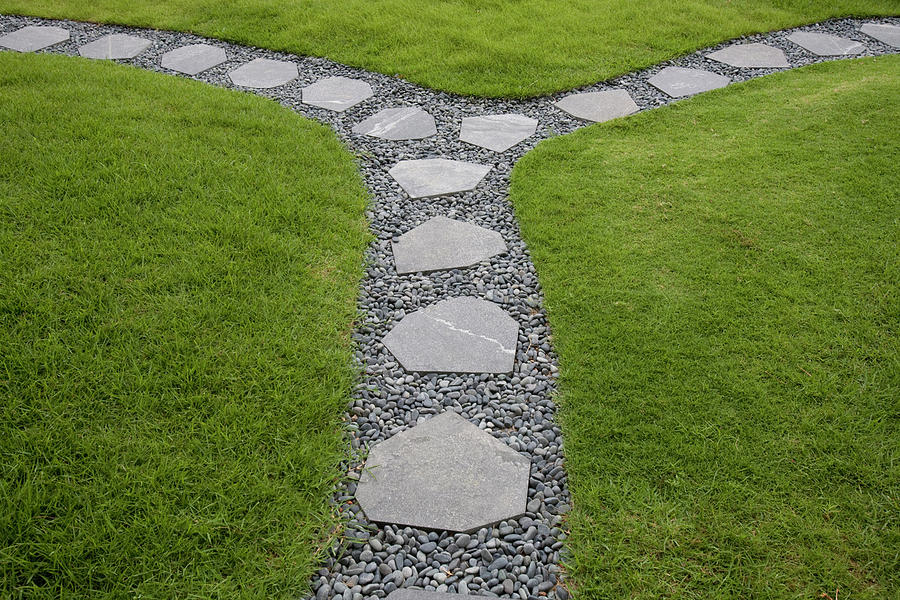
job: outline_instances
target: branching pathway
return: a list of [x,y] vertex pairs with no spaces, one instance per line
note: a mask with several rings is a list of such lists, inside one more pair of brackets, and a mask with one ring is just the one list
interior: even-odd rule
[[368,251],[368,266],[358,299],[362,316],[353,333],[362,374],[346,416],[360,463],[348,466],[349,478],[334,500],[348,522],[349,547],[327,559],[312,584],[316,600],[380,598],[392,593],[395,600],[418,600],[444,597],[413,590],[528,598],[549,596],[568,598],[558,567],[565,538],[561,519],[569,507],[560,431],[554,423],[553,393],[557,369],[537,278],[508,201],[509,174],[515,161],[543,139],[735,82],[820,61],[897,52],[900,47],[900,19],[842,20],[745,38],[571,93],[520,101],[467,98],[424,89],[392,77],[350,68],[325,60],[244,47],[186,34],[0,15],[0,44],[4,49],[109,58],[154,71],[188,76],[211,84],[258,93],[330,126],[356,151],[373,200],[367,216],[376,239]]

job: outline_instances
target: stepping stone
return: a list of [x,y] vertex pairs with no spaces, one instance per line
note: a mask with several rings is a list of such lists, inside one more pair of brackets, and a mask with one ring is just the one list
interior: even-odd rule
[[538,121],[521,114],[500,114],[463,118],[459,140],[498,152],[503,152],[529,137],[535,134]]
[[650,84],[672,97],[679,98],[723,87],[729,84],[731,80],[727,77],[703,70],[678,67],[666,67],[648,80]]
[[338,112],[342,112],[373,96],[373,91],[370,85],[366,82],[345,77],[338,76],[323,79],[303,89],[302,94],[303,103]]
[[531,465],[528,459],[452,411],[447,411],[371,447],[356,492],[356,498],[369,520],[380,523],[457,532],[471,532],[523,514],[526,510],[528,483]]
[[506,251],[507,247],[502,237],[499,233],[472,224],[438,216],[400,236],[398,241],[391,243],[396,267],[398,274],[425,272],[470,266]]
[[125,34],[111,34],[102,37],[79,48],[79,53],[84,57],[94,59],[130,59],[135,57],[152,45],[152,41],[147,39]]
[[450,194],[467,191],[474,189],[490,170],[491,166],[445,159],[421,159],[401,161],[389,170],[390,174],[412,198],[423,198]]
[[554,105],[565,112],[577,118],[593,122],[602,122],[632,114],[638,111],[638,107],[626,90],[617,89],[603,91],[572,94],[561,99]]
[[882,24],[866,23],[860,29],[861,32],[885,44],[898,48],[900,48],[900,27],[888,24]]
[[747,44],[735,44],[708,54],[707,58],[732,66],[742,68],[785,68],[790,66],[783,51],[777,48],[760,43],[749,43]]
[[206,44],[195,44],[178,48],[162,55],[161,63],[162,67],[190,75],[194,75],[225,62],[227,58],[224,49]]
[[422,139],[436,134],[437,132],[434,118],[428,113],[417,107],[402,107],[396,108],[384,109],[353,127],[352,132],[356,134],[366,135],[394,141],[399,140]]
[[[468,595],[457,593],[429,591],[406,588],[399,588],[387,595],[387,600],[461,600],[468,597]],[[471,593],[471,596],[477,599],[482,597]]]
[[850,39],[836,36],[828,34],[804,31],[799,31],[791,34],[787,39],[792,42],[817,55],[822,56],[840,56],[857,54],[863,51],[865,47],[863,43]]
[[0,37],[0,46],[20,52],[33,52],[70,39],[69,31],[60,27],[44,26],[26,26],[16,31]]
[[271,88],[283,85],[298,77],[297,65],[291,62],[262,58],[257,58],[245,64],[230,72],[229,76],[234,84],[242,87],[257,88]]
[[476,373],[512,373],[519,327],[516,321],[495,303],[471,297],[456,297],[439,302],[405,316],[383,339],[383,343],[407,371],[422,372]]

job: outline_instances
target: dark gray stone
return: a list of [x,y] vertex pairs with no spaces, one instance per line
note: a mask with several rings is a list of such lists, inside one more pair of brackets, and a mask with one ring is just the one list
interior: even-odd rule
[[558,108],[577,118],[592,122],[602,122],[629,115],[639,110],[629,93],[623,89],[578,93],[567,96],[555,103]]
[[306,104],[338,112],[342,112],[373,96],[373,90],[367,82],[340,76],[326,78],[316,82],[302,90],[302,101]]
[[298,77],[298,70],[295,63],[264,58],[257,58],[230,72],[229,76],[234,84],[243,87],[267,89],[283,85]]
[[207,44],[193,44],[175,49],[164,54],[161,59],[161,67],[190,75],[194,75],[225,62],[227,57],[224,49]]
[[18,30],[0,37],[0,46],[20,52],[33,52],[70,39],[69,31],[60,27],[50,26],[27,26]]
[[829,34],[815,32],[801,31],[797,31],[788,36],[788,40],[819,56],[841,56],[857,54],[863,52],[865,48],[864,44],[854,40]]
[[460,135],[461,141],[489,149],[496,152],[503,152],[522,141],[535,134],[538,121],[521,114],[497,114],[463,118]]
[[421,198],[445,195],[466,191],[474,189],[490,170],[490,166],[460,161],[441,159],[402,160],[389,170],[390,174],[412,198]]
[[505,519],[516,517],[524,512],[531,461],[453,412],[447,411],[372,447],[367,458],[356,496],[367,517],[373,521],[430,529],[469,532]]
[[670,96],[677,98],[688,96],[718,88],[725,87],[731,80],[727,77],[707,71],[698,69],[677,67],[666,67],[649,79],[649,83]]
[[352,132],[358,134],[396,141],[427,138],[437,133],[435,121],[431,115],[418,107],[401,107],[384,109],[353,127]]
[[392,246],[397,272],[401,274],[417,272],[424,272],[469,266],[506,251],[507,247],[500,234],[472,224],[438,216],[402,235]]
[[883,43],[896,48],[900,48],[900,27],[894,25],[883,23],[866,23],[860,29],[861,32]]
[[707,58],[739,68],[786,68],[790,66],[783,51],[777,48],[761,43],[749,43],[745,44],[735,44],[709,54]]
[[79,53],[84,57],[94,59],[132,59],[148,48],[153,43],[147,39],[125,34],[110,34],[84,45],[79,48]]
[[445,300],[406,315],[383,339],[383,343],[408,371],[431,372],[479,373],[510,373],[513,369],[519,324],[496,304],[471,297],[457,297]]

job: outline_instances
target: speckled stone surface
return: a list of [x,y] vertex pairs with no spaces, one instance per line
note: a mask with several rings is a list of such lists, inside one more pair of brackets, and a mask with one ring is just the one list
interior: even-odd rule
[[751,43],[747,44],[735,44],[709,54],[706,57],[738,68],[786,68],[790,66],[783,51],[778,48],[759,43]]
[[227,56],[224,49],[207,44],[191,44],[167,52],[161,58],[161,67],[180,72],[189,75],[195,75],[227,61]]
[[84,45],[79,48],[79,53],[84,57],[94,59],[130,59],[136,57],[152,45],[152,40],[126,34],[110,34]]
[[671,96],[677,98],[688,96],[718,88],[724,87],[730,83],[730,78],[708,71],[699,69],[675,67],[666,67],[648,80],[650,84]]
[[302,101],[306,104],[316,106],[337,112],[342,112],[372,97],[374,93],[372,87],[365,81],[339,76],[319,80],[302,90]]
[[354,134],[365,135],[395,141],[421,139],[435,135],[437,131],[434,118],[430,114],[418,107],[400,107],[383,109],[351,128]]
[[506,251],[507,247],[502,237],[499,233],[468,223],[441,216],[437,216],[402,235],[392,245],[396,269],[400,274],[466,267]]
[[474,189],[490,170],[491,166],[460,161],[444,159],[420,159],[401,161],[389,170],[389,174],[395,179],[411,198],[424,198],[452,194],[467,191]]
[[296,63],[265,58],[257,58],[229,72],[229,77],[234,84],[243,87],[265,89],[277,87],[284,85],[298,77],[298,71]]
[[865,48],[863,43],[847,38],[824,33],[805,31],[797,31],[788,36],[788,40],[819,56],[843,56],[861,53]]
[[587,92],[568,95],[556,102],[555,106],[576,118],[592,122],[602,122],[629,115],[639,110],[629,93],[623,89],[617,89],[592,92]]
[[896,48],[900,48],[900,26],[883,23],[865,23],[860,29],[861,32],[883,43]]
[[535,134],[538,122],[537,120],[520,114],[500,114],[463,118],[459,140],[497,152],[503,152]]
[[0,47],[22,52],[34,52],[70,39],[69,31],[61,27],[51,26],[27,26],[0,37]]
[[458,532],[469,532],[525,513],[530,465],[529,460],[452,411],[447,411],[371,447],[355,496],[371,521]]
[[383,344],[399,361],[406,370],[412,372],[484,373],[509,373],[513,371],[519,325],[495,303],[468,296],[447,299],[407,315],[384,337]]

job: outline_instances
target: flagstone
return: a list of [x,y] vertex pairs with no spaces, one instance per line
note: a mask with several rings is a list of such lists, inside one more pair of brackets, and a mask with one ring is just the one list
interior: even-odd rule
[[338,112],[342,112],[373,96],[374,92],[368,82],[339,76],[322,79],[303,89],[302,94],[303,103]]
[[230,72],[229,76],[235,85],[251,88],[271,88],[283,85],[298,77],[297,65],[292,62],[261,58],[257,58],[245,64]]
[[790,66],[784,53],[781,49],[760,43],[749,43],[747,44],[735,44],[708,54],[707,58],[732,66],[742,68],[786,68]]
[[130,59],[137,56],[152,45],[152,40],[126,34],[109,34],[80,47],[78,52],[84,57],[94,59]]
[[401,107],[384,109],[353,127],[352,133],[396,141],[427,138],[437,133],[435,121],[431,115],[418,107]]
[[657,74],[649,79],[648,82],[668,95],[676,98],[688,96],[726,86],[731,82],[729,78],[712,72],[698,69],[675,67],[666,67]]
[[459,140],[498,152],[503,152],[535,134],[538,121],[521,114],[501,114],[463,118]]
[[421,198],[437,196],[462,192],[474,189],[490,170],[491,166],[445,159],[419,159],[401,161],[389,170],[390,174],[412,198]]
[[27,26],[0,37],[0,46],[20,52],[33,52],[70,39],[70,32],[62,27],[48,26]]
[[398,241],[391,243],[397,272],[401,274],[416,272],[425,272],[470,266],[506,251],[507,246],[500,234],[473,224],[438,216],[433,218],[399,237]]
[[885,44],[898,48],[900,48],[900,27],[894,25],[886,24],[866,23],[860,29],[861,32]]
[[555,103],[558,108],[575,117],[584,120],[594,122],[602,122],[629,115],[638,111],[639,109],[628,92],[621,89],[592,92],[578,93],[567,96]]
[[804,31],[797,31],[788,36],[788,40],[819,56],[840,56],[857,54],[863,52],[865,48],[864,44],[854,40],[829,34]]
[[195,75],[225,62],[227,57],[224,49],[207,44],[193,44],[178,48],[168,52],[162,56],[161,63],[162,67],[190,75]]

